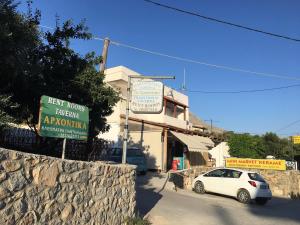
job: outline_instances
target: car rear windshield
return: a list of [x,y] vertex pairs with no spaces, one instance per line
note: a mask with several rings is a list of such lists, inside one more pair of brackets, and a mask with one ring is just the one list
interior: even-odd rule
[[260,175],[257,173],[248,173],[249,178],[252,180],[258,181],[261,182],[265,182],[264,178]]
[[[138,149],[128,149],[127,152],[127,156],[134,157],[143,156],[143,154],[142,150]],[[112,155],[115,156],[122,156],[122,152],[123,152],[121,148],[116,148],[114,150],[113,148],[113,152]]]
[[128,151],[127,155],[133,157],[138,156],[136,157],[143,156],[143,154],[141,150],[139,149],[128,149]]

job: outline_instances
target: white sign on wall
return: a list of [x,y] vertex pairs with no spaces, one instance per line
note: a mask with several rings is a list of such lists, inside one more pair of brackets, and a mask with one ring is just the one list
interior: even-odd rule
[[164,89],[163,91],[164,86],[162,82],[150,80],[146,79],[148,80],[142,79],[144,80],[136,80],[132,82],[131,89],[131,111],[134,113],[145,113],[143,114],[149,113],[158,114],[162,112],[163,106],[163,97]]

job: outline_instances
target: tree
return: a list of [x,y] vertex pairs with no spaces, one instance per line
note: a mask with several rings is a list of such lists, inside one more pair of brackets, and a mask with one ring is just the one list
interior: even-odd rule
[[289,139],[283,138],[279,138],[276,134],[271,132],[267,132],[266,134],[262,136],[263,141],[264,143],[266,154],[267,155],[271,155],[276,157],[274,158],[283,159],[292,159],[293,155],[293,148],[292,144]]
[[0,95],[0,132],[5,128],[7,127],[9,123],[11,123],[15,122],[15,119],[9,115],[10,114],[6,112],[13,111],[14,111],[18,109],[18,104],[14,103],[11,102],[11,96],[5,95]]
[[2,128],[10,122],[21,122],[16,114],[21,110],[17,107],[21,106],[16,102],[14,93],[18,92],[23,86],[23,78],[25,74],[29,73],[30,69],[30,57],[38,46],[40,42],[37,28],[33,28],[33,24],[37,22],[39,17],[39,12],[37,11],[33,16],[30,11],[31,16],[26,17],[16,12],[16,4],[13,4],[13,0],[1,0],[0,3],[0,123]]
[[[32,12],[31,7],[31,1],[28,2],[28,11],[27,15],[20,14],[16,10],[16,6],[12,0],[0,0],[0,93],[0,113],[3,112],[6,118],[12,118],[19,122],[25,122],[37,133],[36,125],[38,122],[39,102],[42,95],[47,95],[53,97],[72,101],[78,104],[87,105],[90,109],[90,126],[89,139],[93,139],[100,131],[106,131],[108,128],[104,117],[112,113],[112,108],[119,99],[118,94],[110,87],[104,83],[104,75],[99,73],[95,68],[100,61],[102,57],[96,57],[94,53],[90,53],[83,57],[70,48],[69,44],[71,39],[90,39],[91,35],[88,30],[83,21],[75,26],[70,19],[64,22],[62,26],[57,25],[53,32],[42,33],[38,28],[41,15],[39,11]],[[1,99],[5,100],[5,96],[9,96],[11,107],[1,107]],[[13,105],[18,106],[18,110],[13,110]]]
[[90,110],[90,122],[89,127],[90,137],[93,138],[101,132],[108,131],[109,127],[106,123],[106,116],[110,115],[113,111],[113,107],[119,100],[119,95],[113,88],[109,86],[104,83],[104,75],[98,72],[95,68],[101,62],[101,57],[95,57],[95,53],[92,53],[87,55],[85,59],[88,63],[84,70],[77,76],[76,76],[72,82],[76,91],[76,95],[72,96],[75,101],[86,105]]
[[228,133],[229,136],[227,140],[230,148],[229,152],[232,156],[236,157],[259,158],[266,158],[266,156],[271,155],[278,159],[292,160],[294,155],[296,155],[300,148],[292,144],[291,141],[286,138],[279,138],[276,134],[271,132],[267,132],[267,133],[261,136],[256,135]]
[[280,138],[274,133],[268,132],[266,134],[262,136],[264,142],[266,155],[271,155],[277,157],[280,155],[281,151],[281,147],[282,147],[280,142],[281,142]]
[[229,151],[230,155],[234,157],[249,158],[263,158],[265,157],[263,141],[262,140],[258,135],[253,136],[249,134],[239,134],[231,133],[229,136],[228,140],[228,144],[230,149]]

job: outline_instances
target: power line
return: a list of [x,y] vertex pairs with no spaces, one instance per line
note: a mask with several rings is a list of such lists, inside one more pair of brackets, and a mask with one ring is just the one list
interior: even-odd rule
[[294,125],[295,124],[300,122],[300,118],[299,120],[297,120],[285,126],[284,126],[281,128],[275,131],[276,132],[282,131],[283,130]]
[[247,90],[229,91],[211,91],[193,90],[186,90],[189,92],[193,92],[207,94],[229,94],[246,93],[261,92],[277,90],[290,88],[295,87],[299,87],[300,85],[300,84],[296,84],[294,85],[284,86],[271,88],[259,89]]
[[175,11],[198,17],[203,19],[219,23],[224,24],[235,27],[255,32],[260,33],[271,36],[292,41],[300,42],[300,39],[290,37],[283,35],[273,33],[261,30],[254,28],[249,27],[242,25],[233,23],[218,19],[206,16],[196,13],[188,11],[171,6],[163,4],[149,0],[143,0],[146,2],[165,8]]
[[[258,72],[250,70],[233,67],[226,66],[222,65],[213,64],[201,61],[175,56],[170,55],[154,51],[144,49],[130,45],[129,45],[114,41],[111,41],[111,44],[139,51],[147,53],[154,55],[165,57],[181,61],[198,64],[219,69],[230,70],[230,71],[239,72],[257,75],[259,76],[270,77],[279,79],[296,80],[300,80],[300,77],[288,76],[283,75],[279,74],[268,73],[262,72]],[[94,37],[95,40],[105,40],[101,38],[96,38]]]
[[[110,40],[110,44],[120,47],[122,47],[142,52],[162,57],[164,57],[180,61],[197,64],[209,67],[213,67],[214,68],[227,70],[235,72],[239,72],[244,73],[256,75],[264,77],[269,77],[279,79],[292,80],[296,80],[300,81],[300,77],[290,76],[279,74],[260,72],[244,69],[233,67],[215,64],[209,63],[203,61],[199,61],[191,59],[175,56],[155,51],[153,51],[126,44],[123,43]],[[94,41],[95,40],[104,41],[105,39],[106,38],[96,37],[98,36],[93,36]],[[50,29],[55,29],[47,26],[43,26],[39,26],[42,27]]]
[[277,135],[286,136],[293,136],[299,134],[300,134],[300,132],[298,131],[294,131],[296,132],[284,133],[280,133]]

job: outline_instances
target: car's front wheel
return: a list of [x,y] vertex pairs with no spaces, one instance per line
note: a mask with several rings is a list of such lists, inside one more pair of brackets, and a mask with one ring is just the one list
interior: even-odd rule
[[268,199],[266,198],[259,198],[255,199],[255,202],[259,205],[265,205],[268,201]]
[[250,202],[251,198],[251,197],[248,191],[244,189],[240,189],[237,195],[237,197],[238,201],[244,204],[248,204]]
[[194,189],[196,193],[203,194],[205,193],[205,189],[203,183],[201,181],[197,181],[195,184]]

